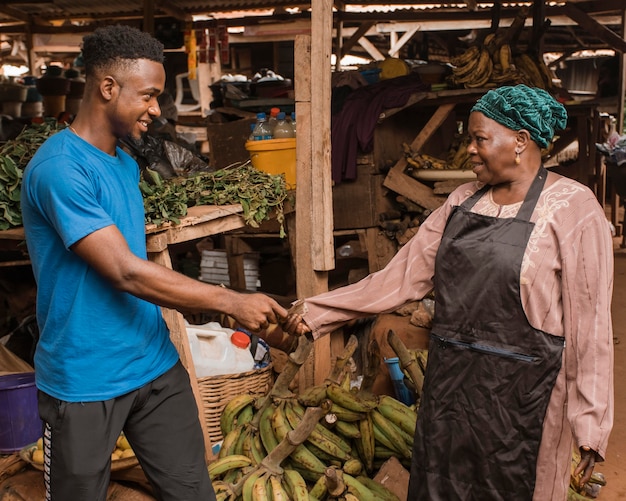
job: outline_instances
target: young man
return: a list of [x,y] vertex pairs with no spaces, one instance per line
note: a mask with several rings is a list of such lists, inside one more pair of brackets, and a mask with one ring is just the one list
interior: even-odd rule
[[119,138],[140,136],[160,113],[157,98],[164,88],[163,46],[149,35],[128,27],[113,26],[99,29],[83,39],[86,79],[85,96],[73,125],[49,138],[40,148],[25,171],[22,192],[22,206],[27,243],[38,287],[37,312],[40,336],[35,358],[40,413],[43,420],[47,499],[54,501],[106,500],[112,450],[123,429],[160,501],[190,501],[215,499],[205,464],[204,441],[188,376],[181,364],[158,306],[195,311],[219,311],[230,315],[249,330],[258,330],[286,315],[285,309],[264,294],[242,294],[196,281],[147,260],[142,196],[138,188],[139,174],[137,163],[117,146]]

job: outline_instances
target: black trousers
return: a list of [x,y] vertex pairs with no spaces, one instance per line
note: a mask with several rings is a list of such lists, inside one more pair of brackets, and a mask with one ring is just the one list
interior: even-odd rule
[[156,498],[161,501],[214,501],[215,497],[206,466],[204,441],[198,415],[197,405],[191,389],[188,373],[179,361],[171,370],[142,388],[111,400],[79,403],[60,401],[40,391],[38,397],[40,415],[44,423],[44,476],[46,487],[46,501],[105,501],[110,479],[111,454],[119,434],[123,430],[155,492]]

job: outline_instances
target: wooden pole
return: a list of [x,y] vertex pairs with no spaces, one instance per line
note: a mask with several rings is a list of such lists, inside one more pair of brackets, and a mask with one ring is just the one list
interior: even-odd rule
[[[331,172],[330,109],[330,58],[332,46],[332,0],[321,0],[312,4],[311,35],[298,35],[295,41],[295,93],[297,125],[296,164],[296,225],[295,249],[297,294],[300,299],[328,291],[328,271],[334,268],[333,218]],[[331,335],[316,341],[311,356],[300,372],[299,387],[303,388],[322,381],[331,370]]]

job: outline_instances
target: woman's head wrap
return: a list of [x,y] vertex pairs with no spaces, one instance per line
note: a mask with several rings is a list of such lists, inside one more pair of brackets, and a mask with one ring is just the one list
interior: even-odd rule
[[563,105],[547,92],[539,88],[531,88],[523,84],[513,86],[506,86],[491,90],[479,99],[470,111],[479,111],[489,118],[515,131],[525,129],[529,131],[532,140],[537,143],[540,147],[545,148],[550,144],[556,130],[563,130],[567,123],[567,113]]

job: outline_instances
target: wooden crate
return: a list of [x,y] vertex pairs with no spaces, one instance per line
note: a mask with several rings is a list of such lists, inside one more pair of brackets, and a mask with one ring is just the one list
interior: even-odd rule
[[345,181],[333,186],[333,200],[334,226],[335,230],[366,228],[377,226],[379,222],[379,214],[395,207],[392,193],[382,186],[386,175],[375,168],[372,154],[359,156],[357,168],[357,178],[353,181]]

